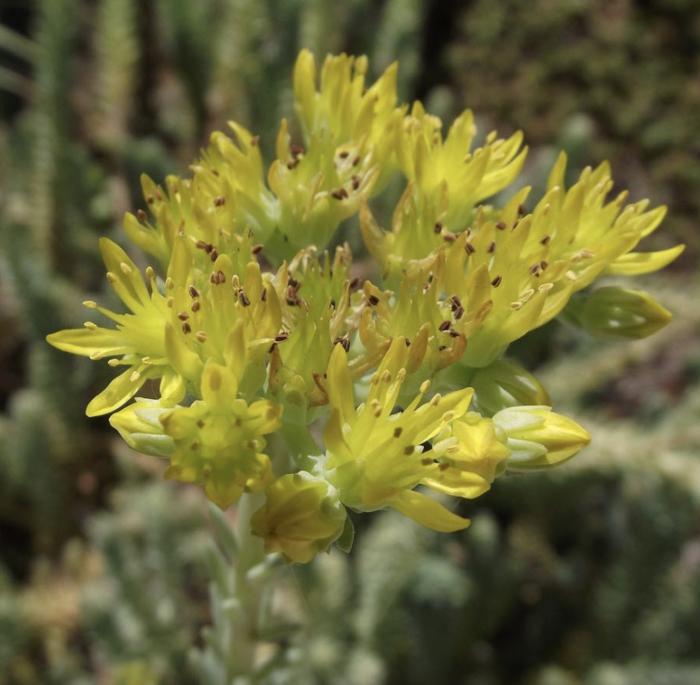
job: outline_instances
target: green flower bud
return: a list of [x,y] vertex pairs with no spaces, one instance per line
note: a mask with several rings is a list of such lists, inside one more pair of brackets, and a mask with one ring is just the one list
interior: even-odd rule
[[508,408],[500,411],[493,418],[494,423],[502,436],[510,453],[507,459],[507,469],[513,471],[524,471],[552,466],[563,462],[572,457],[590,442],[590,435],[583,427],[568,417],[552,412],[549,407],[538,406]]
[[548,405],[550,400],[546,390],[540,382],[530,373],[514,361],[504,359],[500,359],[486,367],[476,370],[469,382],[475,391],[474,404],[477,411],[483,415],[492,416],[501,410],[510,407],[525,405]]
[[668,324],[672,314],[646,292],[613,286],[598,289],[588,294],[573,298],[567,306],[564,314],[565,318],[595,337],[606,339],[635,339],[644,338],[653,334]]

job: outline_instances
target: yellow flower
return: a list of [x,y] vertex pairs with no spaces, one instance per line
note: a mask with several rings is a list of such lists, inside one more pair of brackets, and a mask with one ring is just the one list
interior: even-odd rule
[[335,488],[324,480],[303,471],[283,476],[267,487],[265,504],[254,514],[251,521],[253,533],[264,538],[266,552],[281,552],[287,560],[298,563],[307,563],[319,552],[327,550],[343,531],[347,515],[345,509],[338,499]]
[[494,415],[493,421],[497,429],[505,438],[505,443],[508,449],[507,468],[512,471],[524,471],[549,467],[563,462],[571,458],[590,442],[590,435],[584,428],[571,419],[551,411],[550,407],[514,407],[505,409]]
[[401,130],[401,138],[398,150],[401,168],[407,179],[415,184],[423,199],[442,192],[448,199],[444,222],[454,229],[464,229],[469,219],[471,210],[478,202],[497,193],[511,183],[522,168],[528,148],[522,148],[523,132],[517,132],[507,139],[497,139],[495,131],[488,135],[484,146],[471,153],[470,149],[476,132],[472,111],[466,110],[454,121],[444,141],[442,133],[442,123],[439,118],[426,113],[421,103],[416,101]]
[[448,532],[466,527],[469,521],[454,514],[437,501],[413,488],[423,483],[429,485],[440,481],[456,442],[448,433],[451,423],[466,412],[472,395],[472,389],[457,391],[444,396],[434,395],[428,402],[420,403],[430,383],[424,382],[419,393],[405,409],[395,412],[400,391],[405,379],[408,354],[404,339],[398,337],[392,344],[371,380],[366,401],[356,408],[352,381],[345,351],[340,344],[334,348],[328,367],[328,391],[332,413],[324,434],[327,455],[319,463],[327,478],[337,488],[341,502],[359,511],[370,511],[390,506],[431,529]]
[[396,107],[397,94],[396,87],[397,63],[392,64],[371,87],[365,89],[365,79],[368,63],[366,57],[352,57],[344,54],[326,57],[321,71],[319,89],[316,84],[316,67],[314,57],[310,51],[302,50],[295,64],[293,79],[296,112],[307,144],[319,133],[327,133],[336,147],[340,147],[351,165],[355,164],[355,158],[359,156],[361,164],[365,156],[371,156],[374,163],[387,167],[395,153],[396,141],[402,125],[405,107]]
[[153,269],[147,270],[150,283],[150,293],[137,267],[120,247],[106,238],[101,238],[100,247],[107,270],[108,281],[121,300],[129,308],[130,313],[118,314],[89,301],[83,303],[87,308],[96,310],[116,323],[116,328],[111,329],[98,326],[93,322],[86,322],[84,328],[64,330],[47,336],[47,341],[60,350],[89,357],[94,360],[112,357],[110,365],[128,367],[88,404],[86,411],[88,417],[110,413],[132,398],[149,378],[163,378],[161,392],[178,400],[183,396],[184,387],[170,367],[167,357],[164,330],[170,315],[166,301],[157,288]]
[[203,371],[200,391],[202,398],[185,407],[181,406],[169,407],[151,400],[140,400],[111,417],[110,421],[130,445],[136,449],[168,458],[171,462],[165,476],[183,482],[203,484],[207,497],[224,509],[237,500],[244,491],[257,491],[263,489],[272,479],[270,459],[262,451],[265,447],[264,435],[274,432],[280,425],[281,407],[268,400],[259,400],[249,403],[237,396],[238,386],[236,377],[231,369],[209,361]]
[[350,314],[350,283],[348,277],[351,256],[348,246],[336,248],[333,259],[327,254],[320,257],[315,249],[309,248],[296,255],[289,265],[285,264],[278,270],[275,281],[279,301],[284,302],[281,335],[277,336],[271,348],[268,388],[275,395],[293,397],[296,404],[322,405],[327,403],[327,397],[321,381],[335,340],[349,346],[352,331],[348,321]]

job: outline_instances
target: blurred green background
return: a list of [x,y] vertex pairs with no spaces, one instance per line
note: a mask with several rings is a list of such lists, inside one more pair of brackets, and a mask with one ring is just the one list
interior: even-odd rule
[[187,654],[208,621],[206,557],[211,544],[203,496],[196,490],[160,481],[160,464],[130,452],[101,420],[86,420],[82,408],[109,375],[107,367],[60,354],[43,343],[46,333],[81,322],[81,300],[108,299],[96,243],[103,233],[123,242],[120,221],[124,211],[140,207],[138,176],[183,173],[211,132],[233,117],[262,135],[263,149],[270,151],[278,119],[291,110],[290,71],[298,49],[366,53],[375,75],[395,59],[400,59],[400,92],[406,100],[420,98],[447,122],[466,105],[475,110],[481,131],[523,129],[532,149],[523,179],[539,188],[558,148],[567,149],[575,172],[587,164],[610,158],[618,185],[671,209],[653,248],[684,242],[689,246],[679,263],[643,284],[676,313],[673,325],[650,339],[623,345],[594,343],[556,323],[546,326],[514,350],[548,386],[557,410],[577,416],[591,431],[595,441],[579,458],[550,474],[505,478],[486,496],[463,507],[474,523],[464,534],[436,536],[391,513],[368,517],[351,557],[332,554],[287,574],[279,600],[299,627],[290,649],[297,650],[298,671],[286,682],[352,685],[639,685],[694,685],[700,681],[700,283],[695,265],[700,253],[700,5],[697,0],[376,0],[4,0],[0,6],[0,685],[187,685],[196,683]]

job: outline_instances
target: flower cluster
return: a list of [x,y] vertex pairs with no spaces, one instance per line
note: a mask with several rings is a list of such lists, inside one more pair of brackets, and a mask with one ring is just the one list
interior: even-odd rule
[[[521,188],[502,203],[484,204],[515,181],[527,155],[520,132],[504,139],[491,132],[477,148],[473,114],[465,111],[443,136],[441,121],[416,102],[411,108],[396,101],[396,64],[368,87],[366,58],[328,56],[318,76],[313,55],[303,50],[293,71],[296,123],[280,122],[275,159],[266,170],[256,136],[232,121],[232,137],[217,131],[188,178],[168,177],[161,186],[143,177],[146,210],[125,216],[125,235],[152,259],[143,272],[118,244],[104,238],[100,243],[108,280],[126,310],[117,313],[88,300],[84,305],[114,323],[110,328],[87,320],[83,328],[56,332],[47,339],[58,349],[107,361],[122,371],[87,405],[88,416],[111,414],[110,422],[133,449],[169,460],[166,477],[203,486],[207,496],[224,509],[246,492],[264,493],[264,503],[251,520],[253,532],[290,561],[305,562],[334,543],[348,549],[353,533],[347,510],[366,512],[390,507],[432,529],[448,532],[464,528],[470,522],[447,506],[445,497],[477,498],[504,472],[550,467],[571,457],[590,440],[584,428],[550,410],[547,392],[530,373],[504,356],[510,344],[557,316],[595,336],[618,339],[648,336],[667,323],[670,314],[646,293],[621,287],[592,287],[601,275],[631,276],[658,270],[673,261],[683,246],[656,252],[636,252],[637,244],[660,225],[665,208],[650,209],[645,201],[628,204],[626,192],[609,199],[613,184],[607,164],[585,169],[571,186],[565,185],[566,157],[562,154],[552,169],[543,198],[528,205],[529,188]],[[356,215],[366,248],[373,260],[354,264],[348,245],[331,246],[339,224]],[[385,226],[370,208],[370,201],[399,178],[405,192]]]

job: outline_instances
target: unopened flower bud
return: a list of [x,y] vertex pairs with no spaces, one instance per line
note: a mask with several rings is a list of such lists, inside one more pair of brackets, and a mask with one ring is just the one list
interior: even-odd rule
[[111,416],[109,420],[112,425],[131,448],[142,453],[156,456],[169,457],[174,449],[174,440],[165,433],[159,418],[169,410],[163,407],[157,400],[140,399]]
[[325,480],[304,471],[283,476],[270,485],[266,491],[266,502],[253,516],[251,522],[253,533],[264,538],[266,552],[281,552],[288,561],[307,564],[319,551],[325,551],[343,532],[347,515],[345,509],[338,499],[335,488]]
[[588,294],[572,299],[565,311],[565,317],[594,337],[608,339],[637,339],[650,336],[668,324],[672,314],[646,292],[613,286],[598,289]]
[[486,367],[476,370],[469,383],[475,390],[474,404],[476,410],[483,415],[492,416],[499,411],[508,407],[527,405],[549,405],[549,397],[545,389],[537,379],[516,362],[504,359],[500,359]]
[[513,471],[546,468],[563,462],[572,457],[590,442],[590,436],[584,428],[568,417],[552,412],[549,407],[538,406],[508,408],[497,413],[493,418],[494,423],[501,434],[510,453],[507,459],[507,469]]

